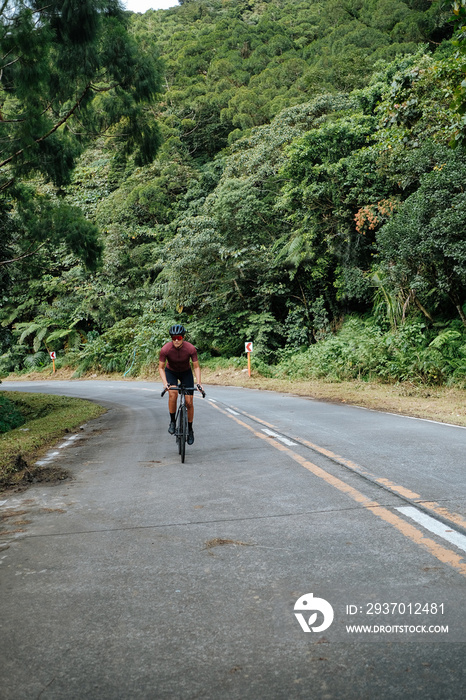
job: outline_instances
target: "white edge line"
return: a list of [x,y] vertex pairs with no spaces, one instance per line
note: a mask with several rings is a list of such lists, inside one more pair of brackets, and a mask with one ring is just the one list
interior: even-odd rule
[[67,446],[72,442],[73,442],[81,437],[79,434],[74,434],[67,438],[66,439],[66,440],[58,446],[58,449],[61,449]]
[[447,526],[439,521],[421,512],[413,506],[403,506],[401,507],[397,507],[396,510],[415,521],[426,529],[451,543],[452,544],[466,552],[466,537],[452,528]]
[[466,426],[456,424],[452,424],[444,422],[431,419],[421,418],[414,416],[409,416],[405,414],[379,410],[366,407],[355,404],[344,404],[345,406],[352,407],[371,412],[380,413],[387,415],[391,415],[396,417],[410,419],[410,420],[421,421],[431,423],[438,425],[452,427],[466,430]]
[[45,454],[44,458],[35,462],[36,466],[43,466],[51,462],[56,457],[60,454],[60,450],[69,446],[76,440],[82,437],[77,433],[68,437],[64,442],[57,446],[57,449],[49,451]]

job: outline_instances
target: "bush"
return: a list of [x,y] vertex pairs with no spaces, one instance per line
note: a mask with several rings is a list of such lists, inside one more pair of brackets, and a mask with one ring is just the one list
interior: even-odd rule
[[24,368],[29,371],[39,369],[44,367],[50,365],[50,358],[47,352],[40,351],[30,355],[26,355],[23,362],[24,364]]
[[408,321],[397,330],[383,331],[374,319],[349,318],[344,324],[340,332],[324,339],[300,353],[287,349],[275,370],[276,376],[292,376],[298,378],[323,378],[340,381],[356,379],[368,381],[380,378],[386,382],[411,381],[427,384],[462,384],[466,379],[466,333],[460,322],[454,322],[440,332],[427,328],[426,324],[416,319]]
[[0,433],[5,433],[24,424],[25,423],[25,419],[14,403],[4,396],[0,395]]
[[88,341],[81,350],[73,354],[68,352],[68,357],[77,368],[76,375],[80,376],[87,371],[118,372],[130,376],[136,376],[142,368],[154,362],[158,362],[160,348],[168,339],[168,328],[172,323],[164,317],[156,317],[152,314],[147,314],[139,318],[127,318],[117,322],[108,330],[101,335],[89,334]]
[[16,345],[12,345],[0,358],[0,376],[6,376],[12,372],[19,373],[24,372],[24,361],[27,354],[27,350],[26,346]]
[[136,330],[137,319],[128,318],[114,324],[109,330],[97,337],[93,334],[82,350],[75,354],[69,353],[70,359],[77,364],[76,375],[81,375],[90,370],[105,372],[124,372],[126,365],[131,358]]

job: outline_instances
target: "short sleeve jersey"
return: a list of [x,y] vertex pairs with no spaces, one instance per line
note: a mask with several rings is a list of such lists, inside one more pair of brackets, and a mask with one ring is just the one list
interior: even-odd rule
[[190,369],[190,359],[194,362],[198,362],[197,349],[190,343],[185,340],[179,348],[175,347],[172,340],[164,345],[161,349],[159,358],[160,362],[167,362],[166,367],[174,372],[183,372]]

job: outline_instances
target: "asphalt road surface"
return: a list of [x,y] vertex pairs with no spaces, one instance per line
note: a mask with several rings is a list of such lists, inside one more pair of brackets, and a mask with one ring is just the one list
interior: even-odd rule
[[161,385],[145,381],[7,382],[4,389],[47,392],[89,398],[110,408],[107,413],[59,443],[45,458],[71,471],[73,478],[54,484],[33,484],[27,491],[0,496],[3,532],[0,536],[0,697],[4,700],[153,700],[252,700],[337,699],[463,699],[466,695],[466,429],[281,394],[226,387],[207,387],[207,398],[195,397],[195,440],[181,465],[173,437],[168,434],[167,400],[160,397]]

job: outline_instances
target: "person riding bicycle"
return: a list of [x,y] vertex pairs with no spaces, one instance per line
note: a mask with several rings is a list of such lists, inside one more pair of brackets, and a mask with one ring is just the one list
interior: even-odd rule
[[196,377],[196,382],[202,391],[201,378],[201,372],[196,349],[193,345],[185,340],[186,329],[180,323],[170,327],[169,332],[172,340],[161,347],[159,359],[159,373],[165,389],[169,389],[169,405],[170,421],[168,432],[173,435],[176,429],[175,420],[178,395],[178,390],[170,390],[170,386],[175,388],[179,382],[187,388],[186,403],[188,414],[188,436],[187,441],[190,446],[194,443],[193,421],[194,411],[193,399],[194,389],[193,369]]

